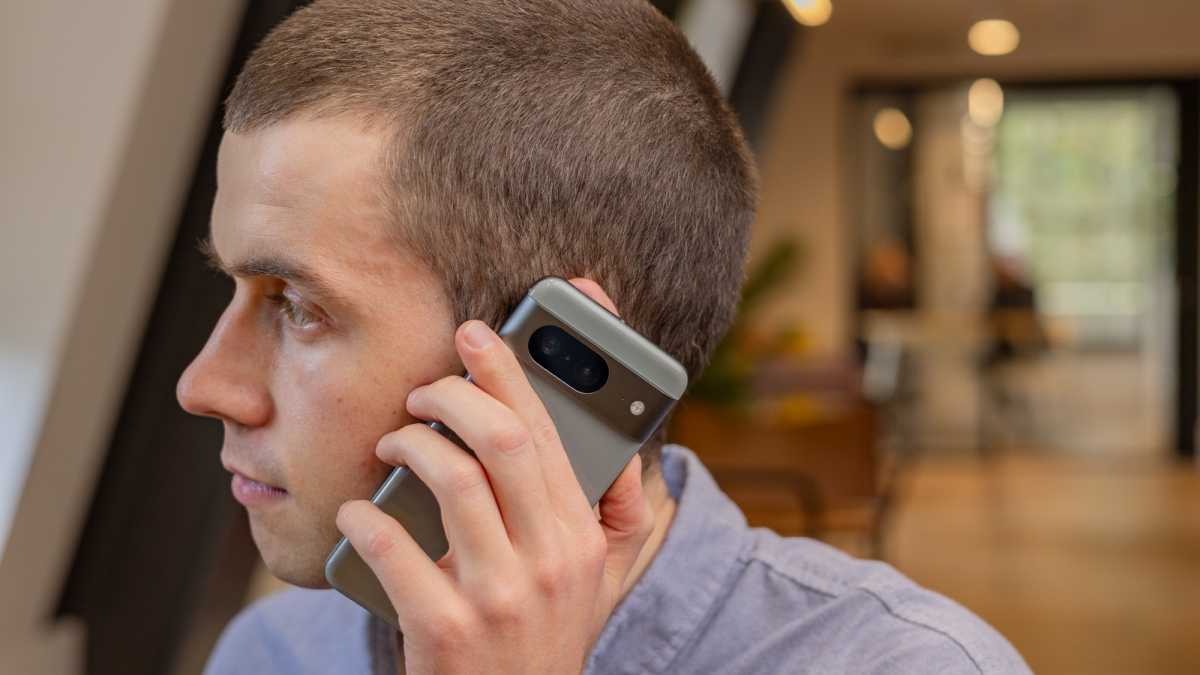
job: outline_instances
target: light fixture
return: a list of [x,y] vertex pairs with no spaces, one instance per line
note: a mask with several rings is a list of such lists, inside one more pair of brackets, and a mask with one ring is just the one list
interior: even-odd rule
[[912,136],[912,126],[906,116],[900,109],[889,107],[880,109],[874,116],[873,129],[876,137],[881,144],[890,149],[895,150],[903,149],[910,143]]
[[795,19],[803,25],[813,27],[822,25],[829,21],[833,11],[831,0],[783,0],[784,5]]
[[968,115],[971,121],[980,127],[992,127],[999,121],[1003,113],[1004,103],[1004,95],[1001,87],[994,79],[985,78],[974,81],[968,91]]
[[1020,35],[1018,29],[1012,22],[1002,19],[988,19],[979,21],[972,25],[968,32],[967,39],[970,48],[981,55],[994,56],[1009,54],[1016,49],[1020,41]]

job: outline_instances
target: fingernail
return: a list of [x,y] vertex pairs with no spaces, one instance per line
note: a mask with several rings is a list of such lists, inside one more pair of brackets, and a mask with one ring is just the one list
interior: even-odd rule
[[494,338],[494,334],[488,326],[482,322],[477,320],[471,320],[466,325],[464,329],[464,339],[469,346],[475,349],[482,349],[490,345]]

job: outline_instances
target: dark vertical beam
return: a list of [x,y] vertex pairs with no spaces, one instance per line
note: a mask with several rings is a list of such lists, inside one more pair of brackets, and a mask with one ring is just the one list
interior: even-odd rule
[[1179,142],[1176,200],[1176,247],[1177,309],[1175,450],[1182,459],[1194,458],[1196,453],[1196,426],[1200,403],[1200,296],[1200,184],[1200,81],[1190,80],[1175,85],[1178,100]]
[[737,114],[748,141],[756,151],[760,151],[764,127],[769,109],[770,99],[783,67],[795,41],[799,38],[801,28],[781,2],[767,2],[759,5],[749,33],[729,96],[730,102]]
[[682,0],[651,0],[651,4],[661,11],[665,15],[670,18],[674,19],[680,7],[684,4]]

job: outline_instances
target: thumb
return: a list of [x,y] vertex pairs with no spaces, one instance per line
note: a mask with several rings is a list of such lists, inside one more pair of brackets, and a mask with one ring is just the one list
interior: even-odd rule
[[631,460],[601,499],[598,505],[601,526],[607,541],[607,555],[605,565],[606,576],[619,586],[624,580],[635,562],[652,530],[654,519],[652,510],[643,496],[640,455],[635,454]]

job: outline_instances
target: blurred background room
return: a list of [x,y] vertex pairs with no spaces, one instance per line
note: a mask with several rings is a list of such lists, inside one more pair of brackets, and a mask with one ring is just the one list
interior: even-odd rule
[[[671,422],[673,439],[694,449],[754,525],[821,539],[859,556],[878,558],[978,613],[1011,640],[1037,673],[1200,673],[1200,478],[1195,460],[1200,392],[1200,1],[1180,0],[659,0],[652,3],[683,27],[737,111],[760,163],[763,192],[739,320]],[[194,243],[207,230],[222,99],[252,46],[302,0],[118,0],[101,4],[48,0],[0,7],[0,82],[6,103],[0,128],[0,620],[0,673],[198,673],[223,625],[246,603],[280,587],[262,568],[220,462],[221,424],[184,415],[175,401],[174,382],[202,345],[230,294],[228,283],[206,269]]]

